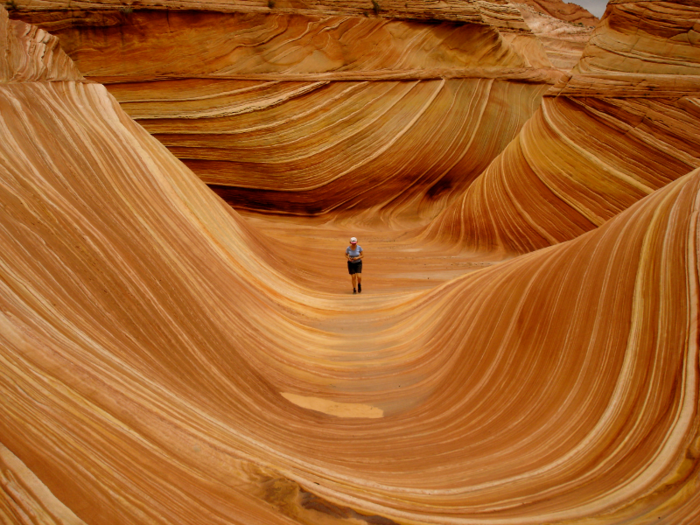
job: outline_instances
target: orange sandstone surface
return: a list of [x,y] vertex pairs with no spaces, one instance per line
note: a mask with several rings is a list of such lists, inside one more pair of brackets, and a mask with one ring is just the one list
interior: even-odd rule
[[[273,209],[298,215],[269,217],[232,208],[142,125],[128,114],[140,106],[123,95],[132,81],[109,84],[123,90],[117,98],[60,50],[56,37],[0,12],[0,518],[7,524],[254,524],[391,525],[697,523],[700,519],[700,415],[698,411],[698,234],[700,175],[696,155],[698,109],[695,82],[697,7],[689,2],[621,2],[610,6],[577,68],[553,86],[550,73],[525,62],[524,47],[489,23],[461,22],[482,44],[498,43],[478,61],[479,76],[404,77],[379,80],[384,90],[428,91],[402,110],[388,98],[374,107],[361,79],[346,79],[348,92],[325,102],[370,120],[366,129],[416,120],[415,108],[460,87],[472,96],[451,99],[443,118],[465,110],[465,100],[488,106],[495,90],[520,90],[527,102],[504,96],[492,125],[512,129],[513,138],[482,134],[504,146],[482,145],[494,159],[444,200],[433,199],[427,211],[404,195],[424,202],[434,182],[426,176],[379,190],[357,178],[354,193],[371,192],[372,204],[343,207],[338,192],[320,199],[325,209]],[[177,122],[207,109],[196,101],[223,96],[233,109],[247,92],[269,100],[322,81],[223,78],[210,90],[202,79],[164,79],[140,94],[145,111],[177,113]],[[364,293],[348,295],[341,253],[349,232],[357,233],[367,252]],[[402,151],[449,165],[445,157],[465,155],[471,125],[429,150],[419,143]],[[184,53],[175,61],[211,74],[238,64]],[[279,124],[300,119],[313,129],[315,104],[300,102],[299,111],[278,114]],[[262,135],[277,136],[250,112],[240,147]],[[406,60],[425,73],[433,62],[420,56],[421,47],[408,37]],[[523,109],[533,107],[524,126],[500,123]],[[413,216],[428,226],[405,231],[399,223]],[[299,184],[299,174],[290,169],[275,184]],[[248,164],[252,185],[273,184]],[[329,177],[323,164],[306,175],[311,180]],[[531,92],[550,90],[538,109]],[[355,94],[361,109],[339,101]],[[331,143],[351,124],[324,137]],[[484,66],[497,53],[496,73]],[[261,42],[257,24],[250,45]],[[513,14],[490,7],[493,17]],[[380,119],[381,107],[397,116]],[[126,61],[114,61],[127,77]],[[259,55],[243,49],[252,64]],[[396,201],[380,200],[393,190]]]
[[700,5],[694,2],[652,2],[640,1],[612,2],[592,36],[577,66],[546,93],[539,108],[518,135],[476,180],[429,228],[429,236],[445,236],[460,244],[480,250],[503,250],[509,253],[522,253],[570,239],[601,225],[632,204],[700,165],[700,49],[697,30],[700,23]]
[[[362,210],[384,224],[426,222],[459,196],[509,143],[538,106],[542,95],[561,75],[515,5],[504,2],[380,2],[376,13],[370,2],[286,4],[238,3],[235,13],[214,2],[199,2],[199,10],[163,10],[151,3],[126,13],[107,2],[69,3],[85,12],[68,10],[66,2],[18,2],[17,16],[53,32],[86,77],[106,84],[123,108],[230,204],[245,209],[306,216]],[[190,4],[170,3],[164,5],[191,8]]]

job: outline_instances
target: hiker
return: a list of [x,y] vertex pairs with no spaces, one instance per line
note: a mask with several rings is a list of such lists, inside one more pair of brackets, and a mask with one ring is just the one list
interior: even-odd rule
[[353,294],[362,292],[361,283],[362,264],[363,252],[362,248],[357,243],[357,237],[350,237],[350,245],[346,249],[346,255],[349,274],[351,275],[353,290]]

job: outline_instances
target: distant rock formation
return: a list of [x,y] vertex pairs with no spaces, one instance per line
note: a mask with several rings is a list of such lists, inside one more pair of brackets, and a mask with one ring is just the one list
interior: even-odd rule
[[589,11],[577,4],[572,2],[566,2],[562,0],[517,0],[528,5],[537,10],[558,19],[573,23],[581,24],[585,26],[595,27],[598,22],[598,18],[593,15]]
[[374,11],[371,2],[283,3],[198,3],[199,11],[180,11],[192,3],[174,2],[142,5],[130,12],[115,10],[112,2],[72,3],[84,11],[68,11],[66,2],[21,2],[17,15],[55,32],[82,72],[90,79],[105,83],[127,112],[178,156],[220,195],[236,207],[304,215],[353,210],[389,223],[398,220],[426,222],[460,194],[517,133],[538,105],[542,94],[560,75],[516,7],[504,2],[380,2]]
[[430,235],[445,236],[472,248],[495,249],[521,253],[571,239],[604,223],[640,199],[700,166],[700,47],[696,46],[695,29],[700,21],[700,6],[693,2],[649,2],[639,1],[613,2],[591,38],[577,67],[547,93],[540,108],[523,128],[519,135],[465,193],[464,198],[454,203],[430,228]]
[[[60,20],[66,21],[65,16],[57,15],[61,11],[69,11],[77,15],[71,20],[70,24],[81,23],[86,15],[93,23],[97,20],[104,20],[103,15],[116,12],[127,15],[139,10],[196,11],[210,11],[222,13],[238,12],[313,15],[370,16],[396,19],[419,20],[436,20],[473,23],[484,23],[484,11],[508,9],[509,0],[375,0],[342,0],[203,0],[147,0],[136,3],[119,0],[16,0],[12,3],[14,14],[43,12],[60,25]],[[587,12],[583,8],[557,0],[533,0],[541,10],[540,3],[552,11],[551,15],[566,21],[573,21],[557,15],[567,12]]]
[[578,62],[593,31],[593,27],[563,21],[559,19],[537,11],[529,5],[519,3],[515,4],[524,20],[536,36],[544,48],[548,58],[553,66],[565,71],[571,70]]

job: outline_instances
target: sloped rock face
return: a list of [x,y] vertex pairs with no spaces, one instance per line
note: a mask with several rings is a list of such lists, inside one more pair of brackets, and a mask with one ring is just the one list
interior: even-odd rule
[[617,72],[633,74],[697,76],[700,62],[700,52],[697,27],[699,7],[696,2],[689,0],[682,0],[671,2],[651,2],[644,0],[626,2],[612,0],[599,29],[595,32],[577,69],[578,73]]
[[[80,79],[51,44],[38,53],[22,39],[33,32],[8,20],[0,7],[0,57],[4,57],[0,90],[0,513],[3,523],[123,524],[333,524],[541,524],[696,523],[700,518],[700,436],[698,351],[700,168],[678,177],[592,230],[573,239],[430,287],[355,296],[317,290],[298,283],[295,247],[304,246],[319,269],[338,261],[337,243],[311,249],[292,222],[285,228],[291,244],[278,244],[215,196],[199,178],[130,117],[102,85]],[[418,267],[431,246],[410,239],[386,242],[393,252],[413,253]],[[374,259],[376,273],[392,274],[396,267],[390,257]],[[541,154],[566,139],[537,135]],[[503,218],[493,207],[481,215],[483,224]],[[601,120],[612,123],[612,111],[595,108]],[[517,141],[541,125],[534,118]],[[588,97],[589,105],[623,99]],[[632,97],[630,103],[657,103],[655,98]],[[547,100],[541,118],[551,118],[552,100]],[[562,104],[575,104],[578,97],[561,95]],[[506,151],[499,161],[519,158]]]
[[696,42],[696,28],[700,20],[700,7],[689,2],[619,2],[609,6],[605,16],[591,38],[578,66],[546,95],[540,108],[517,137],[468,190],[461,202],[455,203],[430,230],[480,249],[499,249],[521,253],[573,238],[602,224],[637,201],[700,165],[700,105],[700,50]]
[[[103,10],[82,19],[68,11],[58,11],[53,3],[24,4],[18,14],[56,32],[64,46],[87,77],[105,83],[127,111],[225,199],[238,208],[302,215],[365,209],[386,221],[427,221],[464,190],[517,133],[537,106],[542,94],[558,76],[541,45],[516,8],[507,3],[461,2],[438,8],[429,3],[380,3],[382,8],[360,17],[352,4],[276,5],[264,13],[242,4],[238,13],[142,10],[126,13]],[[216,3],[199,6],[226,10]]]
[[522,2],[539,11],[547,14],[555,18],[569,22],[581,24],[585,26],[596,26],[598,19],[583,7],[574,3],[567,2],[560,0],[525,0]]
[[524,20],[531,29],[541,43],[551,64],[564,71],[568,71],[577,65],[589,40],[594,28],[580,23],[567,22],[546,14],[526,4],[518,3],[516,5]]
[[57,38],[38,28],[20,21],[11,21],[6,10],[2,9],[0,13],[0,41],[3,47],[3,53],[0,57],[0,82],[54,81],[61,80],[79,80],[83,78],[73,62],[60,47],[59,43]]
[[[318,294],[287,279],[256,233],[175,158],[127,116],[102,86],[77,81],[5,83],[0,86],[1,225],[0,422],[4,484],[0,509],[6,522],[21,522],[19,516],[65,516],[68,523],[365,523],[581,522],[616,523],[637,519],[689,522],[697,517],[697,258],[699,171],[681,178],[590,233],[571,242],[506,262],[423,292],[381,295],[360,305],[336,294]],[[354,407],[347,418],[287,402],[289,392]],[[383,417],[354,417],[368,406]],[[362,323],[363,329],[348,337],[348,323]]]

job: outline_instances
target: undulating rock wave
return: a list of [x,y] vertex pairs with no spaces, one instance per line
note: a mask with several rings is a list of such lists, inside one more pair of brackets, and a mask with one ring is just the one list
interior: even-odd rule
[[[296,285],[257,232],[127,114],[103,86],[71,78],[66,70],[60,80],[0,83],[0,451],[0,515],[5,523],[360,524],[692,523],[700,519],[698,380],[698,233],[700,169],[680,177],[579,238],[463,276],[426,291],[356,297],[317,292]],[[0,10],[0,35],[10,34],[4,11]]]
[[[378,219],[385,216],[388,222],[402,215],[407,220],[433,217],[453,195],[461,193],[516,134],[535,109],[538,96],[544,91],[543,86],[481,79],[454,79],[450,80],[308,83],[179,81],[161,84],[156,102],[140,100],[130,103],[130,94],[141,89],[141,84],[111,86],[125,109],[222,196],[237,207],[300,214],[327,213],[332,210],[367,209]],[[189,87],[197,99],[203,91],[212,94],[205,100],[183,101]]]
[[[504,2],[451,2],[445,11],[434,3],[380,3],[381,9],[363,16],[352,3],[264,7],[240,4],[236,13],[214,2],[201,3],[199,11],[162,11],[155,5],[123,13],[107,2],[87,16],[77,16],[59,2],[21,2],[18,15],[55,32],[87,78],[105,83],[127,112],[181,159],[220,195],[235,207],[307,216],[362,211],[386,223],[426,222],[461,194],[516,135],[560,73],[551,64],[542,45],[514,5]],[[91,10],[90,2],[76,6]]]
[[559,81],[543,99],[541,107],[523,128],[519,135],[469,188],[462,199],[457,201],[435,221],[428,233],[471,248],[522,253],[573,238],[602,224],[635,202],[700,165],[700,48],[697,44],[697,25],[700,21],[700,7],[694,2],[631,2],[612,2],[592,37],[577,67]]

